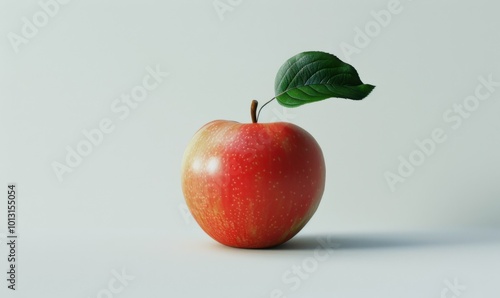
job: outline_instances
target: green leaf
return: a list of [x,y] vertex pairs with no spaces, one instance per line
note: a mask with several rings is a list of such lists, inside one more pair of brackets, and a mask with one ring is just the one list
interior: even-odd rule
[[356,100],[360,100],[366,97],[376,86],[363,84],[355,68],[339,59],[335,56],[331,54],[323,52],[303,52],[289,59],[281,66],[276,77],[275,84],[275,90],[276,98],[281,105],[288,107],[296,107],[304,104],[318,101],[333,97],[344,98]]

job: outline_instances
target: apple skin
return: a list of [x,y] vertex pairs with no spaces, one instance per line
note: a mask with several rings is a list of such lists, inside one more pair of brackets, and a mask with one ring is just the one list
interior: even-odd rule
[[232,121],[217,120],[206,124],[196,132],[184,153],[182,165],[182,190],[189,209],[195,219],[204,231],[215,240],[227,246],[242,248],[264,248],[276,246],[289,240],[303,228],[316,211],[324,191],[326,170],[322,151],[315,139],[305,130],[293,124],[284,122],[244,124]]

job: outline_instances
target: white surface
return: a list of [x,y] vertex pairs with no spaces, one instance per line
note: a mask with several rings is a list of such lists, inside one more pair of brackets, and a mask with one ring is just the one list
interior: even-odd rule
[[[112,277],[111,270],[125,269],[137,278],[114,297],[267,297],[275,287],[291,297],[440,297],[446,279],[457,279],[468,288],[460,298],[497,296],[500,220],[499,91],[495,88],[457,129],[442,114],[475,93],[482,77],[500,81],[499,3],[494,1],[401,1],[397,14],[359,52],[347,57],[340,47],[343,42],[353,45],[358,27],[363,29],[375,19],[370,12],[385,10],[392,1],[231,1],[235,6],[220,19],[211,1],[72,1],[59,7],[58,12],[16,53],[9,40],[9,33],[22,34],[23,17],[30,19],[42,10],[37,1],[0,1],[0,73],[0,188],[13,181],[19,185],[20,289],[15,295],[0,285],[1,297],[97,297]],[[295,240],[308,248],[261,251],[234,250],[215,245],[186,215],[180,185],[179,169],[182,152],[194,132],[209,120],[222,119],[250,122],[249,107],[252,98],[262,103],[273,96],[274,77],[280,65],[290,56],[306,50],[324,50],[350,60],[365,82],[378,86],[363,102],[334,99],[295,109],[282,109],[276,102],[265,108],[260,121],[276,121],[283,117],[309,131],[322,147],[327,164],[326,192],[316,215]],[[339,249],[293,292],[281,280],[282,274],[314,253],[315,235],[338,236]],[[384,177],[385,171],[397,172],[399,155],[407,158],[417,147],[413,142],[430,137],[434,129],[442,129],[448,138],[392,192]],[[55,162],[64,163],[68,146],[74,149],[85,138],[81,131],[95,129],[103,119],[110,119],[115,126],[81,163],[59,181],[51,165]],[[127,116],[112,110],[115,100],[132,91],[157,65],[168,74]],[[448,231],[475,241],[427,241],[426,231]],[[423,242],[400,245],[413,230],[423,231]],[[5,223],[5,204],[0,202],[0,223]],[[5,251],[0,252],[0,267],[6,268]],[[5,233],[5,224],[0,224],[0,233]]]
[[[98,234],[62,234],[24,235],[21,244],[21,278],[19,295],[10,297],[108,297],[98,292],[108,289],[108,284],[113,278],[113,270],[132,276],[130,281],[115,297],[161,297],[166,295],[180,297],[270,297],[274,290],[281,291],[285,297],[443,297],[453,297],[452,291],[441,296],[447,280],[465,287],[460,297],[489,297],[498,292],[500,256],[500,233],[483,231],[424,233],[337,232],[315,233],[306,231],[282,247],[269,250],[238,250],[219,245],[204,236],[195,237],[191,234],[174,237],[165,233],[128,231],[104,231]],[[330,251],[320,245],[326,241],[334,248]],[[294,266],[300,267],[300,273],[294,273]]]

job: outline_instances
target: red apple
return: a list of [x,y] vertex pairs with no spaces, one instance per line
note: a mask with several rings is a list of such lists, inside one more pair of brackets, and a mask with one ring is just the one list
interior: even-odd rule
[[182,165],[182,187],[185,199],[193,216],[204,231],[214,239],[227,246],[246,248],[262,248],[276,246],[289,240],[303,228],[313,215],[319,204],[324,190],[325,180],[325,164],[321,149],[316,141],[308,132],[296,125],[284,122],[268,123],[252,123],[244,124],[232,121],[216,120],[205,125],[197,131],[184,153]]

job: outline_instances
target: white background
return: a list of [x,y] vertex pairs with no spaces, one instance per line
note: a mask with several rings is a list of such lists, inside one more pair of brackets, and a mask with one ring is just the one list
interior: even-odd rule
[[[52,7],[53,15],[43,20],[44,11],[37,1],[0,1],[0,186],[15,182],[19,187],[18,224],[18,292],[7,290],[4,272],[0,279],[2,297],[269,297],[275,289],[290,297],[453,297],[449,284],[460,283],[460,297],[491,297],[499,294],[500,228],[500,134],[500,87],[495,87],[488,98],[480,101],[457,128],[442,115],[475,94],[482,77],[500,83],[500,20],[496,1],[401,1],[384,25],[376,25],[373,13],[385,10],[395,1],[222,1],[232,9],[218,12],[212,1],[72,1]],[[196,130],[211,119],[226,119],[249,123],[250,100],[257,99],[262,103],[273,97],[274,76],[285,59],[309,49],[330,52],[355,66],[364,82],[378,86],[369,97],[359,102],[335,98],[294,109],[284,109],[274,102],[264,109],[260,122],[287,120],[308,130],[322,147],[327,165],[327,186],[319,209],[304,230],[285,246],[271,250],[236,250],[219,245],[203,233],[186,211],[180,185],[180,166],[183,150]],[[446,140],[392,190],[384,176],[388,171],[398,175],[399,157],[407,159],[418,148],[414,141],[428,139],[436,128],[445,132]],[[86,139],[81,130],[95,130],[103,119],[111,119],[114,128],[78,165],[58,179],[52,164],[66,164],[67,147],[74,149]],[[148,67],[170,73],[123,119],[112,110],[113,102],[143,83]],[[23,38],[24,17],[31,22],[38,15],[37,32]],[[0,233],[6,233],[6,194],[0,204]],[[1,238],[0,273],[7,270],[5,238]],[[126,283],[114,283],[114,273],[124,271],[132,278]],[[315,250],[321,241],[332,241],[334,250]],[[359,30],[371,34],[360,44]],[[291,271],[299,265],[306,274],[297,275]],[[12,43],[14,35],[25,39],[23,44]],[[357,51],[346,53],[347,43]],[[110,292],[109,283],[120,289]]]

